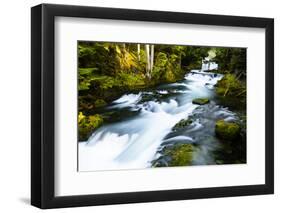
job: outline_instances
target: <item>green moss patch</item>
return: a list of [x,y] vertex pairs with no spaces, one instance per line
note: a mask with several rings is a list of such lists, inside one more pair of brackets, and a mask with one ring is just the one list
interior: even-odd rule
[[78,127],[79,137],[79,141],[86,141],[92,132],[103,124],[103,118],[102,116],[98,114],[87,116],[83,115],[83,113],[81,112],[79,112],[78,119]]
[[175,146],[171,149],[169,149],[165,150],[165,154],[170,156],[171,157],[171,161],[169,162],[169,166],[186,166],[191,164],[193,156],[193,151],[194,153],[195,147],[191,144],[181,144]]
[[197,99],[193,99],[192,102],[194,104],[202,105],[207,104],[211,101],[207,98],[195,98]]
[[240,126],[236,123],[233,123],[227,122],[223,120],[220,120],[216,122],[215,129],[216,136],[221,139],[231,141],[237,138],[240,134],[240,130],[241,130]]

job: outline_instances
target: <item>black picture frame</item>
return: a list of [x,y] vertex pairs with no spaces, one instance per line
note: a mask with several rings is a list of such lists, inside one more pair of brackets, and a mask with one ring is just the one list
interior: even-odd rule
[[[31,8],[31,115],[31,204],[42,209],[50,208],[71,207],[97,205],[129,203],[162,201],[203,198],[215,198],[220,197],[270,194],[274,193],[274,19],[266,18],[243,17],[172,12],[119,9],[96,7],[74,6],[46,4],[42,4]],[[54,195],[55,183],[54,156],[55,146],[55,111],[54,58],[54,21],[57,16],[69,17],[92,18],[154,22],[208,25],[245,27],[265,29],[266,35],[265,62],[266,107],[265,150],[265,184],[257,185],[233,186],[206,188],[153,191],[122,193],[63,196],[57,197]]]

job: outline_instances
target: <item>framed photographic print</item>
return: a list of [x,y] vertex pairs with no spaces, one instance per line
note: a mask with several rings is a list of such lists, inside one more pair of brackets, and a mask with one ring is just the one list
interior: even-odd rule
[[41,208],[51,208],[189,199],[266,194],[274,193],[274,22],[271,18],[260,18],[169,12],[43,4],[31,8],[32,68],[31,66],[32,109],[31,204]]

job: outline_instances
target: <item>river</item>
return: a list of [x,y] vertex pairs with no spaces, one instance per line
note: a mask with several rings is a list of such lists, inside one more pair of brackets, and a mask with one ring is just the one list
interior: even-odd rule
[[[110,116],[111,122],[105,124],[95,131],[87,141],[78,143],[78,163],[79,171],[134,169],[150,168],[154,165],[169,166],[168,161],[163,151],[165,147],[173,146],[176,144],[189,143],[194,144],[198,147],[192,156],[192,165],[202,165],[217,164],[219,160],[214,157],[213,152],[222,148],[221,143],[214,135],[215,121],[219,119],[223,119],[229,121],[238,119],[236,114],[223,107],[216,104],[214,86],[224,75],[207,72],[203,70],[193,70],[185,76],[185,78],[179,82],[161,85],[155,88],[135,93],[126,94],[100,110],[103,116]],[[192,118],[192,122],[188,127],[178,131],[173,131],[173,127],[180,121],[188,118]],[[210,98],[210,104],[200,106],[192,103],[192,99],[201,97]]]

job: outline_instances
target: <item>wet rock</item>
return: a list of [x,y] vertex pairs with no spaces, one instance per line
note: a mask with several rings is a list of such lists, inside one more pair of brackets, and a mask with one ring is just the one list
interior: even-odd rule
[[174,131],[181,129],[190,125],[192,122],[190,119],[183,119],[179,121],[172,129]]
[[207,104],[211,101],[207,98],[195,98],[197,99],[193,99],[192,102],[194,104],[202,105]]
[[172,160],[169,158],[171,157],[165,156],[161,156],[160,158],[152,162],[152,167],[167,167],[169,166],[168,161]]
[[239,124],[232,122],[227,122],[224,120],[220,120],[216,122],[215,129],[216,136],[221,139],[229,141],[232,141],[239,137],[241,129],[239,125]]

